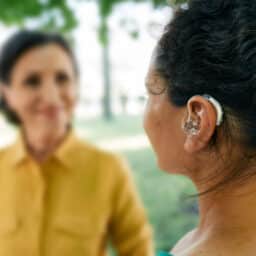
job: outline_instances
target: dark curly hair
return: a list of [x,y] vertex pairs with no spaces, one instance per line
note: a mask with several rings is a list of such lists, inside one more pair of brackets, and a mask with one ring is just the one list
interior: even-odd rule
[[[61,35],[37,31],[27,30],[23,30],[17,32],[8,39],[3,46],[1,50],[0,57],[0,80],[3,86],[10,86],[12,70],[19,59],[28,51],[36,47],[42,46],[54,43],[61,47],[70,57],[73,64],[74,69],[76,76],[79,76],[79,72],[77,62],[73,53],[68,43]],[[6,100],[2,97],[0,100],[0,109],[4,114],[8,121],[10,121],[12,124],[19,125],[20,121],[16,114],[8,107]]]
[[[188,4],[187,8],[180,8],[176,11],[173,19],[166,27],[164,32],[158,44],[156,61],[155,65],[157,70],[166,80],[168,85],[167,89],[170,100],[175,106],[185,106],[190,97],[196,95],[209,94],[218,100],[224,108],[225,118],[222,127],[217,129],[213,137],[214,142],[216,144],[218,129],[222,129],[226,138],[228,138],[233,143],[237,143],[249,151],[249,147],[255,154],[256,144],[256,0],[190,0]],[[216,185],[216,187],[238,179],[252,175],[241,171],[241,166],[232,170],[223,181]],[[245,166],[249,158],[245,158],[245,154],[241,154],[240,162],[244,161]]]

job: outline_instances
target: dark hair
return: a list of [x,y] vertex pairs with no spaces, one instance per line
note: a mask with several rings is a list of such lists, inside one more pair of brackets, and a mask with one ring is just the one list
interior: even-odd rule
[[[42,46],[53,43],[61,47],[70,57],[73,64],[74,69],[76,76],[79,76],[79,71],[76,59],[68,43],[61,35],[37,31],[27,30],[23,30],[17,32],[8,39],[3,46],[1,50],[0,57],[0,79],[3,86],[9,86],[13,69],[20,57],[28,51],[36,47]],[[20,124],[19,119],[15,113],[9,109],[5,99],[2,97],[0,100],[0,108],[3,112],[8,120],[12,123],[17,125]]]
[[[166,27],[157,47],[156,68],[161,75],[166,79],[168,86],[167,90],[171,102],[177,106],[185,106],[190,97],[197,95],[208,94],[212,96],[220,102],[224,109],[225,115],[224,122],[220,128],[217,128],[213,138],[215,145],[218,130],[222,130],[231,143],[236,143],[249,152],[249,149],[255,153],[256,145],[256,1],[252,0],[191,0],[185,8],[179,8],[176,12],[174,18]],[[256,173],[250,174],[244,172],[239,168],[233,168],[231,173],[215,187],[226,184],[231,181],[242,179],[244,177],[255,175]],[[240,161],[243,161],[245,154],[241,155]],[[248,163],[249,158],[244,161],[244,164]]]

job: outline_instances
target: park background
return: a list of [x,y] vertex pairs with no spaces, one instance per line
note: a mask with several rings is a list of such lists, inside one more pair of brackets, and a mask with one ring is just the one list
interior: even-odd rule
[[[79,91],[79,103],[76,110],[75,119],[75,127],[80,136],[85,139],[97,144],[101,147],[123,154],[127,159],[132,169],[134,178],[148,214],[150,222],[153,227],[156,250],[169,250],[182,235],[194,228],[198,220],[198,214],[196,197],[191,197],[195,192],[194,187],[186,178],[167,174],[158,169],[156,160],[142,127],[144,107],[146,103],[144,81],[151,54],[166,24],[172,16],[173,10],[180,2],[157,0],[140,1],[130,0],[100,0],[96,1],[76,0],[8,0],[0,0],[0,46],[14,32],[21,28],[36,29],[61,32],[69,40],[73,47],[80,66],[81,75]],[[15,128],[8,125],[0,113],[0,147],[4,147],[13,141],[16,133]],[[186,8],[186,4],[182,3],[182,8]]]

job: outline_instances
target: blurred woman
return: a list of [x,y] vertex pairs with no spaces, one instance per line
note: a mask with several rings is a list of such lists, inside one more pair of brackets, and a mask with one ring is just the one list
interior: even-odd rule
[[61,36],[33,31],[23,31],[15,34],[3,46],[0,58],[0,70],[2,101],[2,109],[8,120],[19,127],[20,134],[16,143],[0,151],[0,256],[29,255],[96,256],[105,255],[108,238],[112,241],[118,255],[152,255],[152,245],[150,228],[127,167],[120,158],[112,154],[101,150],[79,139],[72,128],[72,118],[77,99],[79,74],[75,58],[69,46]]
[[218,255],[247,256],[254,256],[256,251],[256,114],[256,2],[252,0],[191,0],[185,8],[179,8],[176,12],[173,19],[167,26],[154,52],[146,81],[149,97],[144,122],[145,128],[158,159],[158,166],[169,173],[185,175],[192,180],[199,192],[199,208],[200,220],[197,228],[182,238],[172,250],[174,256],[214,256]]

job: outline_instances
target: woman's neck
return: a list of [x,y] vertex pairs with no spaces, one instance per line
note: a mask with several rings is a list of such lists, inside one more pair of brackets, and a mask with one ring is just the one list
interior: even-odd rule
[[248,232],[253,231],[255,236],[256,224],[256,182],[255,178],[250,179],[252,180],[248,180],[247,184],[241,184],[237,186],[232,187],[230,186],[222,190],[218,193],[211,192],[211,193],[199,197],[199,211],[200,219],[198,231],[199,234],[209,234],[219,232],[223,233],[226,232],[230,234],[230,230],[234,235],[234,232]]
[[174,247],[173,251],[174,255],[197,255],[215,255],[219,253],[226,255],[255,255],[256,233],[256,184],[255,180],[249,182],[251,183],[239,188],[230,188],[217,194],[213,192],[199,197],[199,212],[200,218],[198,228],[189,233]]
[[41,163],[48,159],[48,158],[56,149],[63,140],[66,135],[68,131],[69,130],[64,128],[60,130],[50,131],[45,131],[30,129],[23,129],[23,133],[25,138],[25,142],[27,147],[27,149],[30,154],[37,162]]

